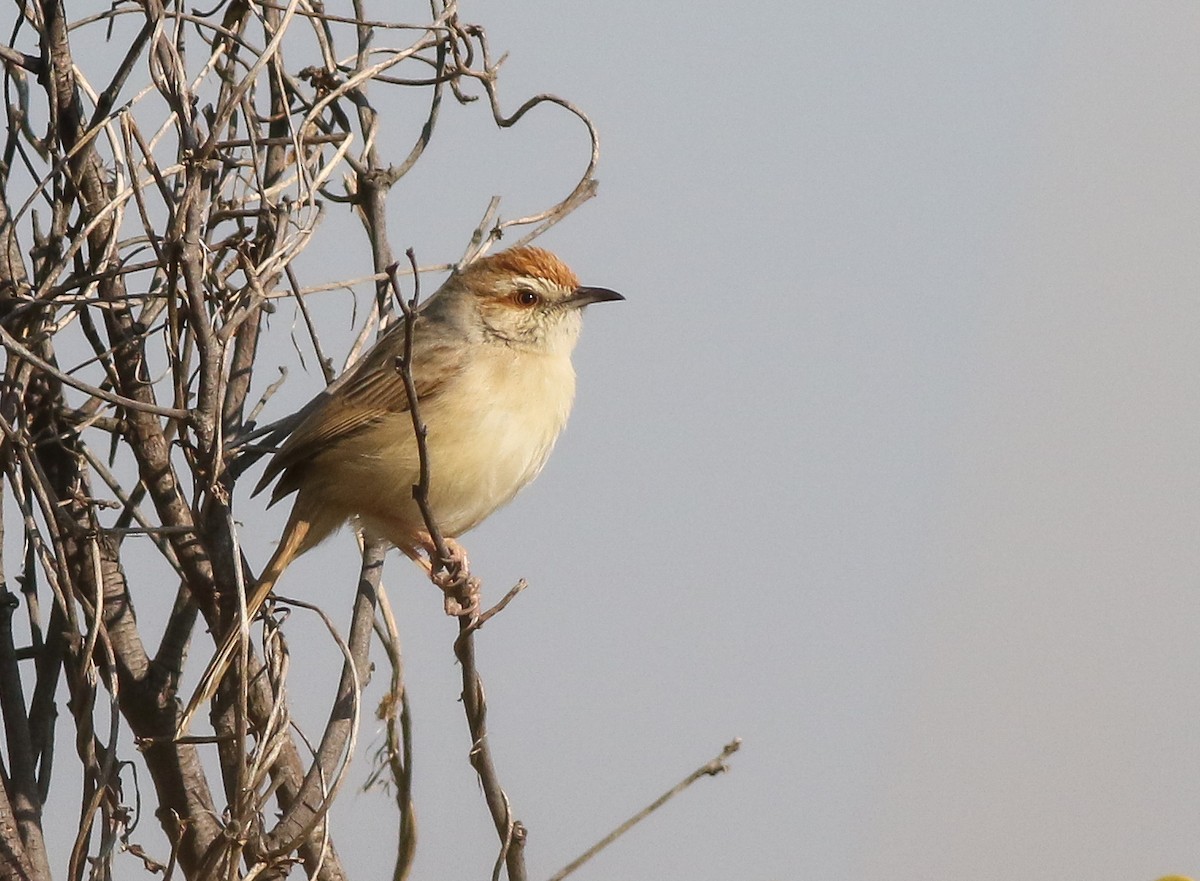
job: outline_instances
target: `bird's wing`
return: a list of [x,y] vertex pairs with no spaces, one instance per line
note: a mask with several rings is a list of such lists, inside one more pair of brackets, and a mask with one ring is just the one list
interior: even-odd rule
[[[305,408],[307,412],[269,464],[255,490],[259,492],[278,475],[306,462],[338,442],[390,415],[410,410],[409,401],[396,361],[404,353],[404,330],[402,321],[389,330],[333,390],[322,393]],[[412,374],[419,404],[434,398],[461,372],[462,346],[419,332],[423,323],[418,319],[414,334],[412,350]],[[299,486],[285,475],[272,494],[272,503],[294,491]]]

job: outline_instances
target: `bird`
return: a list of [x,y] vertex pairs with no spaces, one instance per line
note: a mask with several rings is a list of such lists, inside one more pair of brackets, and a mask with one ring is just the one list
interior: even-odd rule
[[[421,420],[425,426],[429,478],[427,496],[433,519],[446,539],[456,539],[506,504],[541,472],[571,412],[576,385],[571,356],[580,334],[584,307],[625,298],[612,289],[582,285],[574,272],[552,252],[526,245],[481,258],[452,274],[415,315],[408,345],[404,320],[395,323],[354,366],[300,411],[296,425],[270,461],[254,493],[274,483],[269,504],[296,496],[277,546],[246,601],[246,620],[254,616],[289,565],[348,521],[356,521],[367,535],[385,539],[431,572],[436,549],[412,490],[420,478],[420,458],[408,395],[397,361],[407,354]],[[214,695],[238,648],[239,628],[232,626],[204,674],[176,729],[184,733],[195,710]]]

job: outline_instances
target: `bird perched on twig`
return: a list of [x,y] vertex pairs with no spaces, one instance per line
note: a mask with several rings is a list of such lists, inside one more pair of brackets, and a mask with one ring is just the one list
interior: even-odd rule
[[[429,477],[427,499],[437,526],[451,540],[472,528],[510,500],[540,472],[568,418],[576,387],[571,355],[580,333],[583,307],[624,297],[606,288],[582,286],[574,273],[550,251],[522,246],[482,258],[451,277],[419,310],[412,327],[410,370],[426,435]],[[436,550],[412,491],[420,476],[420,460],[408,395],[396,361],[405,355],[405,322],[397,322],[348,373],[303,409],[298,424],[270,462],[255,492],[279,478],[271,494],[271,504],[294,493],[296,497],[279,544],[247,600],[247,618],[255,614],[290,563],[353,518],[369,533],[387,540],[429,569]],[[196,708],[213,695],[237,648],[239,631],[233,627],[206,671],[178,729],[184,732]]]

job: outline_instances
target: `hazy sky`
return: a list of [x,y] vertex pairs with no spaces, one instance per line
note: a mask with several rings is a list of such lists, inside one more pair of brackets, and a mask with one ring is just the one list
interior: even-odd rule
[[[834,878],[1148,881],[1170,871],[1200,875],[1200,244],[1200,9],[1193,2],[815,3],[462,2],[462,17],[486,25],[495,51],[508,50],[501,95],[510,109],[534,91],[555,91],[587,109],[602,131],[601,195],[543,238],[590,282],[624,291],[627,303],[591,309],[577,359],[581,388],[572,424],[539,482],[464,541],[492,599],[523,575],[533,585],[478,637],[496,759],[518,817],[528,825],[531,878],[543,878],[739,735],[745,742],[728,775],[699,783],[577,874],[580,881]],[[491,194],[501,193],[506,217],[538,209],[570,188],[587,144],[568,118],[540,108],[522,129],[492,135],[480,105],[448,108],[428,155],[392,195],[392,242],[430,262],[455,258]],[[451,646],[455,630],[434,590],[398,558],[385,576],[400,615],[417,726],[418,879],[489,876],[495,837],[470,769]],[[391,867],[390,799],[346,792],[333,834],[355,878],[381,878]],[[286,575],[279,589],[347,614],[356,569],[351,538],[343,533]],[[239,496],[247,555],[264,562],[284,514]],[[331,240],[314,246],[304,283],[355,275],[353,246]],[[310,720],[322,719],[336,676],[295,648],[293,681],[315,683]],[[317,305],[326,327],[350,330],[350,297],[331,293]],[[281,415],[320,387],[314,374],[295,374],[271,415]],[[412,132],[381,144],[398,161]],[[282,333],[278,360],[296,365]],[[362,741],[379,743],[368,717]]]
[[[736,734],[747,741],[728,777],[703,783],[600,859],[580,878],[1153,878],[1169,870],[1200,874],[1200,713],[1197,706],[1200,548],[1200,167],[1199,163],[1200,14],[1193,3],[888,3],[711,5],[610,3],[599,17],[590,3],[520,3],[477,15],[512,55],[507,94],[552,87],[592,110],[604,136],[601,197],[548,237],[588,278],[626,291],[629,303],[588,315],[577,417],[542,482],[470,541],[498,589],[522,573],[536,585],[486,637],[496,741],[531,833],[530,863],[543,874]],[[418,869],[446,864],[427,850]]]

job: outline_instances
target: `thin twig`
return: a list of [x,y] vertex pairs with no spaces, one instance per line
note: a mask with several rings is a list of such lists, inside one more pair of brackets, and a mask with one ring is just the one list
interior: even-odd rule
[[698,768],[662,795],[627,820],[595,844],[579,857],[553,875],[548,881],[561,881],[672,798],[689,787],[698,780],[708,776],[715,776],[728,770],[725,760],[740,748],[742,742],[740,738],[735,738],[724,747],[719,755]]
[[[340,16],[304,0],[218,4],[209,12],[148,0],[69,21],[66,0],[22,4],[0,57],[8,126],[0,141],[0,344],[6,355],[0,379],[0,471],[11,490],[6,507],[25,533],[25,570],[19,574],[33,641],[6,654],[6,681],[20,681],[28,658],[37,668],[27,719],[6,721],[10,752],[22,760],[20,784],[0,799],[0,844],[11,811],[26,853],[15,863],[42,876],[39,799],[50,787],[55,700],[67,680],[85,789],[68,876],[106,875],[130,829],[116,790],[122,767],[114,750],[118,723],[140,743],[160,801],[156,813],[170,842],[167,874],[227,878],[301,860],[318,881],[345,879],[322,816],[340,781],[330,736],[306,758],[301,734],[289,727],[286,644],[277,622],[267,623],[265,656],[246,655],[241,700],[216,703],[218,769],[230,809],[220,812],[195,747],[203,738],[173,744],[175,697],[190,636],[200,615],[215,632],[227,626],[229,595],[250,576],[238,544],[231,499],[243,470],[296,425],[296,415],[253,428],[275,385],[250,409],[260,340],[276,298],[294,296],[328,384],[335,381],[305,297],[320,290],[373,285],[376,299],[361,340],[388,326],[389,285],[419,267],[391,268],[384,197],[430,149],[446,93],[464,104],[485,93],[495,126],[510,127],[542,103],[581,117],[589,131],[592,159],[566,199],[530,217],[504,220],[494,198],[467,253],[473,259],[513,226],[535,235],[591,194],[597,146],[593,125],[566,101],[539,94],[504,116],[498,98],[500,62],[491,58],[483,28],[461,21],[455,1],[432,0],[426,21],[410,24],[370,19],[358,0]],[[520,584],[488,611],[478,610],[478,581],[455,565],[428,509],[424,429],[414,399],[412,412],[423,459],[424,511],[434,537],[432,561],[460,619],[457,643],[475,765],[501,842],[500,859],[514,881],[523,878],[523,831],[496,779],[486,735],[486,708],[474,656],[474,632],[516,597]],[[178,592],[156,656],[146,656],[120,556],[150,549],[147,535],[177,574]],[[375,272],[359,279],[343,264],[305,266],[302,286],[293,262],[328,224],[322,205],[349,204],[365,218]],[[401,710],[388,723],[403,825],[397,874],[412,862],[411,727],[401,679],[392,688]],[[424,87],[425,115],[405,134],[373,104],[370,90]],[[94,64],[70,44],[100,30],[112,49],[114,70],[92,84]],[[113,705],[107,745],[92,732],[96,689],[95,662]],[[402,302],[410,348],[419,294]],[[350,671],[360,682],[369,664],[355,642]],[[116,38],[112,23],[135,14],[128,40]],[[271,798],[288,821],[269,832]],[[330,728],[347,733],[335,712]]]
[[501,600],[492,607],[476,616],[470,621],[467,628],[457,638],[462,639],[480,629],[488,621],[497,614],[505,609],[516,596],[528,587],[528,582],[522,577],[508,592]]
[[[414,285],[413,296],[406,302],[399,294],[399,285],[393,267],[389,267],[394,286],[403,308],[405,339],[404,349],[397,368],[404,382],[418,447],[420,474],[418,484],[413,487],[413,496],[419,508],[439,559],[435,563],[447,568],[450,579],[443,588],[447,593],[447,610],[457,612],[460,633],[453,647],[460,665],[463,685],[462,698],[472,740],[470,761],[477,774],[501,844],[501,860],[507,865],[509,881],[525,881],[526,873],[523,851],[525,828],[513,818],[509,800],[500,783],[494,764],[487,735],[484,691],[475,660],[474,633],[477,615],[479,584],[459,561],[453,561],[428,502],[430,475],[426,442],[426,428],[420,417],[419,404],[412,371],[413,340],[419,304],[419,283]],[[410,247],[406,253],[415,273],[416,265],[415,254]],[[521,590],[520,583],[501,605]],[[459,607],[453,610],[449,603],[453,597]],[[451,565],[459,565],[459,572],[449,571]]]
[[64,383],[94,397],[102,399],[127,409],[177,420],[189,420],[191,415],[187,410],[168,408],[140,401],[93,386],[69,375],[35,354],[16,339],[0,324],[0,342],[13,355],[27,361],[42,371]]
[[[388,657],[391,675],[388,694],[381,700],[376,716],[386,723],[386,743],[376,755],[385,764],[396,788],[394,797],[400,817],[393,881],[405,881],[412,867],[417,840],[417,831],[412,793],[413,754],[412,723],[407,690],[404,681],[403,659],[399,632],[387,593],[381,584],[378,591],[379,619],[376,623],[376,631]],[[378,767],[369,777],[363,788],[368,790],[381,775],[384,768]]]

